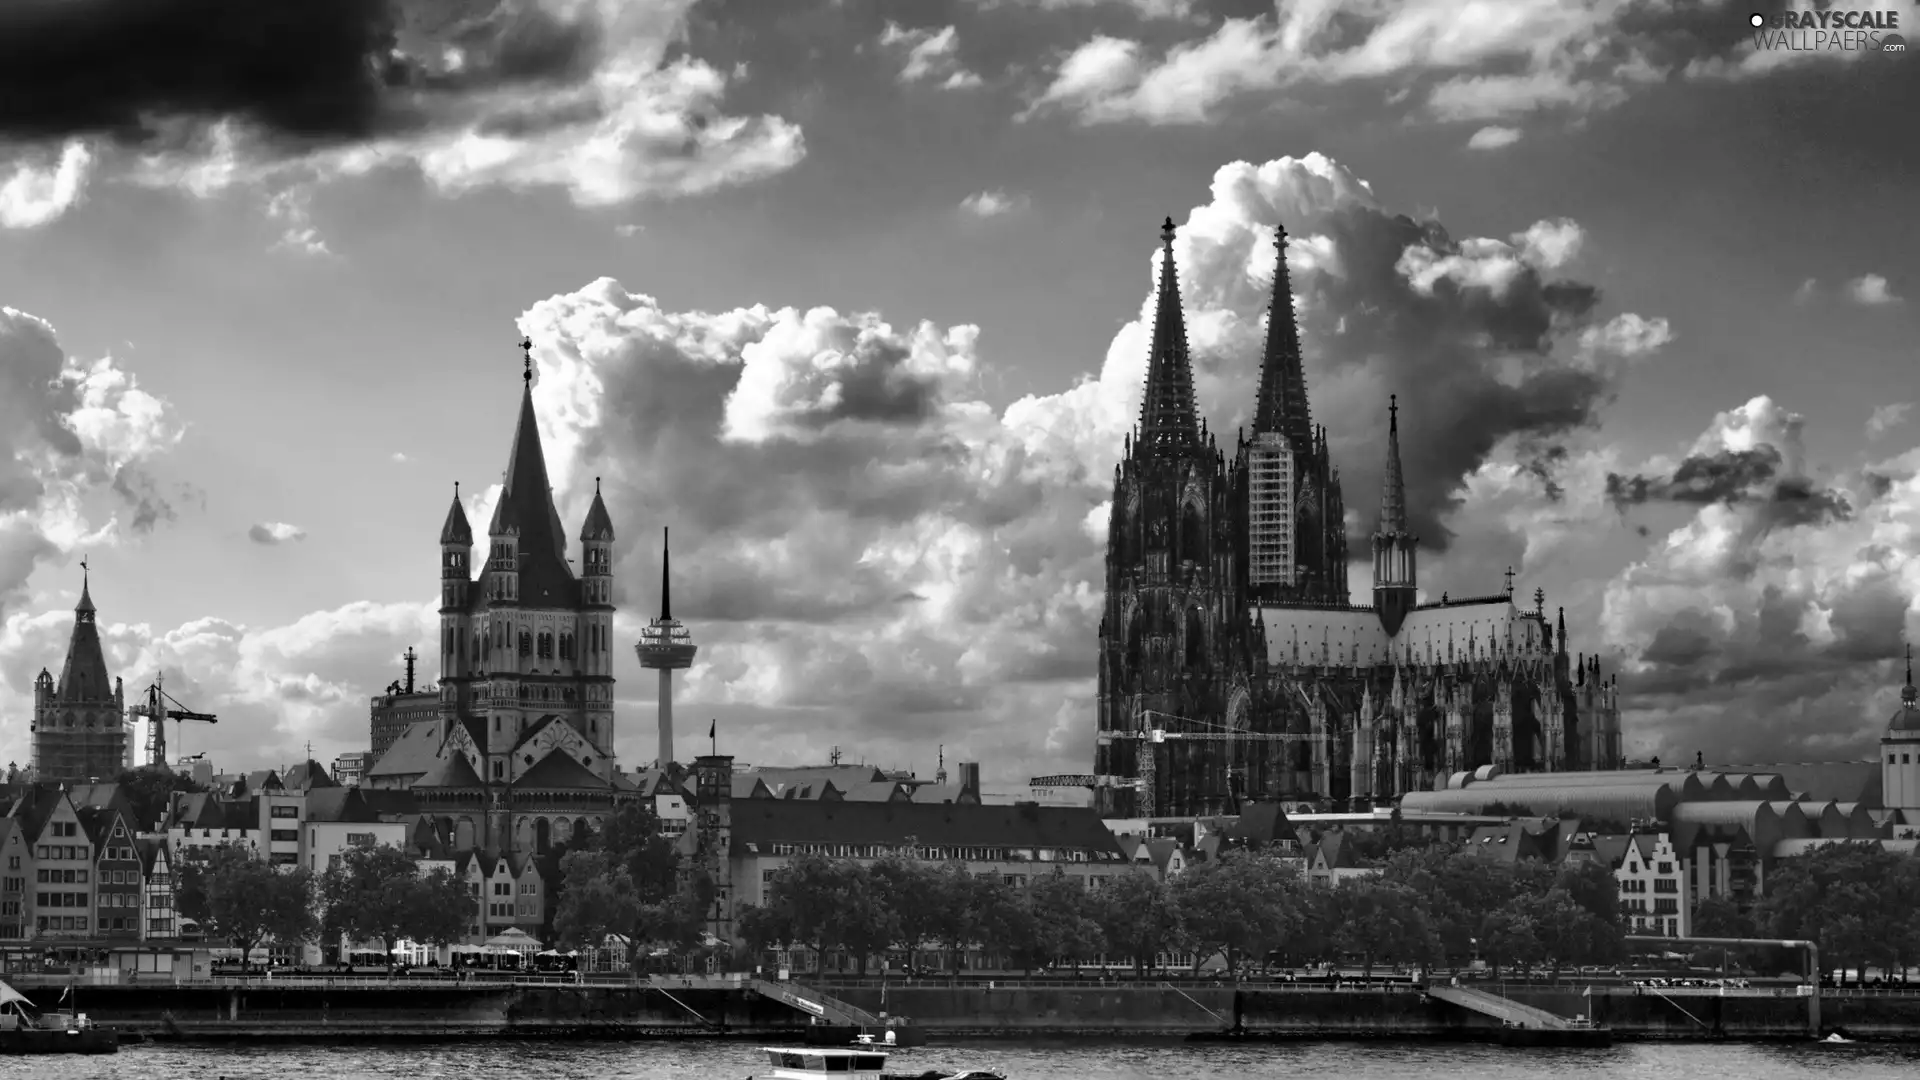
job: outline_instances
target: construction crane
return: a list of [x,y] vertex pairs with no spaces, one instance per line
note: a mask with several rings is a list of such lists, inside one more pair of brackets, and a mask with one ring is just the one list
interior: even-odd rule
[[[127,710],[130,715],[145,716],[148,720],[147,756],[151,765],[167,767],[167,744],[165,732],[165,721],[171,719],[177,722],[193,721],[217,723],[217,715],[190,710],[163,690],[163,675],[157,674],[155,680],[145,691],[145,703],[131,706]],[[176,707],[169,709],[164,706],[169,703]]]
[[[1137,791],[1137,815],[1144,818],[1153,818],[1157,776],[1154,746],[1169,740],[1238,742],[1242,741],[1326,743],[1326,734],[1294,733],[1256,733],[1149,709],[1138,709],[1136,715],[1142,724],[1135,730],[1113,730],[1097,732],[1097,744],[1105,745],[1117,740],[1138,740],[1136,759],[1138,766],[1138,779],[1116,781]],[[1203,732],[1171,731],[1149,726],[1152,718],[1163,718],[1217,729]],[[1113,778],[1102,777],[1107,783],[1116,783]]]

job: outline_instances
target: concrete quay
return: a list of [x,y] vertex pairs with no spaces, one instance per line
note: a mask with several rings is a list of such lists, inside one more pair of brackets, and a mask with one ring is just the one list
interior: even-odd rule
[[[663,979],[644,983],[565,985],[384,981],[302,985],[278,981],[82,987],[79,1005],[99,1023],[157,1039],[258,1041],[323,1039],[800,1037],[813,1017],[794,1004],[737,979]],[[932,1038],[1050,1036],[1174,1038],[1236,1030],[1247,1039],[1352,1038],[1481,1039],[1492,1035],[1499,1022],[1414,990],[1200,987],[1169,983],[1021,985],[1018,981],[951,985],[784,985],[791,995],[840,1009],[909,1018]],[[1609,1026],[1618,1039],[1804,1039],[1809,1037],[1806,998],[1789,994],[1669,995],[1621,988],[1483,984],[1521,1005]],[[1920,994],[1823,993],[1821,1030],[1841,1030],[1855,1039],[1920,1038]],[[63,986],[21,987],[42,1006],[53,1006]]]

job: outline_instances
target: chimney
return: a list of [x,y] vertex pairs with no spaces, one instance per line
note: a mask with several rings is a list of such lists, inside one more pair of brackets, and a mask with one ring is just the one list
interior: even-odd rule
[[979,762],[960,762],[958,766],[959,783],[963,793],[972,793],[976,795],[980,792],[979,769]]

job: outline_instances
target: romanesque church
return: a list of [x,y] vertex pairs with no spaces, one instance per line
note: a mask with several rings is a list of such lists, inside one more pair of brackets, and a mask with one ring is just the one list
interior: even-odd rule
[[569,542],[554,502],[531,395],[532,364],[529,358],[502,491],[488,528],[480,566],[469,566],[475,538],[457,491],[441,532],[439,719],[412,724],[380,760],[382,775],[409,789],[451,849],[535,855],[596,830],[617,799],[634,793],[633,780],[614,768],[612,545],[615,537],[608,511],[597,489],[580,531],[578,571],[568,557]]
[[1099,631],[1098,718],[1093,781],[1101,810],[1108,815],[1185,817],[1233,812],[1241,799],[1266,797],[1363,808],[1489,765],[1516,772],[1616,768],[1621,754],[1617,690],[1592,658],[1569,656],[1563,618],[1551,622],[1539,589],[1530,608],[1517,603],[1511,581],[1486,595],[1423,599],[1417,583],[1418,538],[1408,529],[1395,401],[1382,447],[1386,473],[1372,541],[1372,605],[1351,602],[1344,498],[1325,430],[1312,422],[1285,256],[1285,232],[1276,230],[1276,271],[1252,428],[1239,434],[1229,452],[1198,416],[1168,219],[1142,414],[1116,468],[1106,558],[1106,603]]

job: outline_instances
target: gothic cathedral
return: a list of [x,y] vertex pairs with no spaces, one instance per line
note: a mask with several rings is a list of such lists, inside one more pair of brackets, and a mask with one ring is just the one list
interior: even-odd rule
[[1276,231],[1276,269],[1253,426],[1226,456],[1197,413],[1169,219],[1162,228],[1163,254],[1142,416],[1116,467],[1108,537],[1106,603],[1099,631],[1098,718],[1093,781],[1100,810],[1110,816],[1185,817],[1232,812],[1243,798],[1276,798],[1360,808],[1485,767],[1531,771],[1613,768],[1620,758],[1617,693],[1594,659],[1567,657],[1564,623],[1549,627],[1542,593],[1524,610],[1515,603],[1511,582],[1499,594],[1421,603],[1417,583],[1417,537],[1409,530],[1399,452],[1397,400],[1390,406],[1382,500],[1372,546],[1373,604],[1350,602],[1345,504],[1324,429],[1312,424],[1281,229]]

